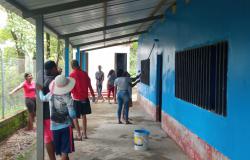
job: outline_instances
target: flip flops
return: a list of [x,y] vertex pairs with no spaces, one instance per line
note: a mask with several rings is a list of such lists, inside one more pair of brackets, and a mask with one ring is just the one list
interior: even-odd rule
[[75,136],[74,139],[76,141],[82,141],[82,136]]

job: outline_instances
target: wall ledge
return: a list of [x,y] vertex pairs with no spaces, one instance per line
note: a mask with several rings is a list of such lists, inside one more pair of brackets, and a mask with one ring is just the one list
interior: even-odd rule
[[27,123],[27,111],[25,110],[23,110],[16,113],[16,114],[0,121],[0,142],[4,140],[10,136],[14,133],[19,129],[25,127]]
[[137,96],[137,100],[140,105],[141,106],[142,106],[147,113],[155,120],[157,120],[157,115],[156,117],[157,109],[156,111],[157,107],[156,105],[155,105],[150,101],[143,96],[139,94]]
[[[162,113],[162,127],[165,132],[170,136],[191,159],[196,160],[229,160],[229,158],[228,158],[218,151],[215,148],[208,144],[206,142],[190,131],[176,120],[169,115],[163,112]],[[157,120],[157,110],[157,106],[143,96],[138,94],[137,98],[138,102],[151,117],[155,120]]]
[[190,158],[194,160],[229,160],[229,158],[228,158],[218,151],[215,148],[208,144],[206,142],[190,131],[185,127],[169,115],[166,113],[162,112],[162,127],[165,132],[175,141]]

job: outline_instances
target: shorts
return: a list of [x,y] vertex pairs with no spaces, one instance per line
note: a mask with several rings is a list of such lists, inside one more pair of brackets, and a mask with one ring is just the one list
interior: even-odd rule
[[75,100],[73,102],[73,106],[75,110],[76,114],[76,117],[79,118],[80,118],[81,115],[91,114],[92,113],[90,104],[89,99],[85,101],[81,101]]
[[62,153],[66,154],[71,153],[75,151],[74,146],[73,136],[73,132],[71,126],[57,130],[54,130],[52,131],[53,133],[54,144],[56,155],[61,155]]
[[53,141],[53,137],[52,132],[50,129],[50,119],[47,119],[43,121],[44,127],[44,143],[47,144],[52,142]]
[[35,113],[36,111],[36,98],[33,98],[25,97],[25,102],[27,109],[29,113]]

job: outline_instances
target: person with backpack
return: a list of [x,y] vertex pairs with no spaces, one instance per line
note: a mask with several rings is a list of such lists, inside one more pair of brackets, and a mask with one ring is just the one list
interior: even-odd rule
[[72,78],[67,78],[63,75],[59,75],[49,84],[49,88],[50,92],[45,95],[43,93],[40,89],[39,94],[39,98],[44,102],[49,102],[50,116],[50,122],[51,120],[50,128],[53,134],[53,142],[55,150],[56,155],[60,155],[62,160],[69,160],[69,156],[68,155],[73,152],[74,152],[74,148],[73,133],[71,125],[71,117],[73,120],[75,124],[76,113],[73,107],[73,101],[70,94],[71,90],[74,88],[75,84],[75,80]]

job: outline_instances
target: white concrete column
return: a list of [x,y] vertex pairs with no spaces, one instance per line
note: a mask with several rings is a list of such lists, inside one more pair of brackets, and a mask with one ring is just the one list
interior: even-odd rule
[[[40,15],[36,17],[36,83],[42,86],[43,86],[43,80],[44,74],[43,76],[44,70],[44,26],[43,17],[44,16]],[[44,150],[43,131],[44,127],[43,126],[43,104],[38,97],[38,92],[37,90],[36,106],[37,126],[37,145],[36,149],[37,153],[37,160],[43,160],[44,158]]]

